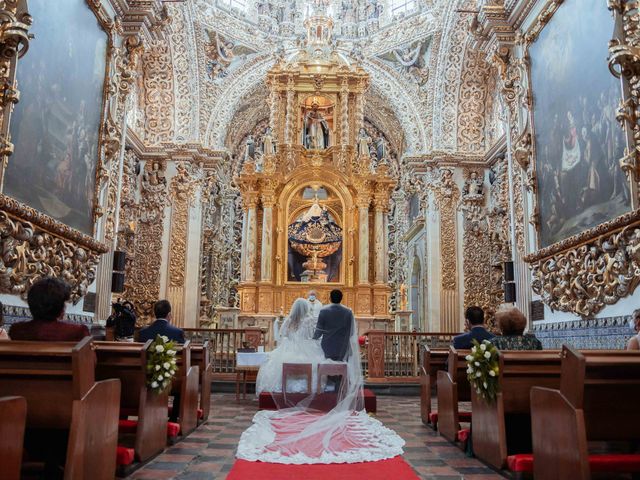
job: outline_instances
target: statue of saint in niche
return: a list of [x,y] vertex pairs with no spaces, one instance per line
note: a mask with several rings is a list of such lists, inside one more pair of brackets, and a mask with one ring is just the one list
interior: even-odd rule
[[308,149],[324,149],[329,147],[329,126],[323,115],[318,109],[318,103],[314,102],[312,105],[312,109],[305,114],[304,121],[304,130],[303,145]]

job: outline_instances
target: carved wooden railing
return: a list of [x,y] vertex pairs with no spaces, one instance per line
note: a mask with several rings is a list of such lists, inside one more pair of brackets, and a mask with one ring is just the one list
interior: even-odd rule
[[239,348],[256,348],[259,346],[264,346],[265,340],[265,331],[258,328],[232,329],[208,329],[186,328],[184,330],[186,339],[190,340],[194,343],[202,343],[206,340],[209,341],[212,370],[213,374],[230,374],[235,373],[236,363],[236,355]]
[[364,334],[366,341],[363,354],[363,372],[367,380],[389,380],[416,379],[420,374],[420,346],[425,345],[431,348],[445,348],[449,346],[453,337],[459,333],[400,332],[370,331]]

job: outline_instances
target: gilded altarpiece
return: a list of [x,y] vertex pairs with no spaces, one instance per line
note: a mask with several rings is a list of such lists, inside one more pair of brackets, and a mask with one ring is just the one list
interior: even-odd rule
[[243,207],[241,279],[239,288],[241,314],[267,317],[288,311],[294,300],[314,288],[323,303],[329,303],[329,291],[339,287],[345,293],[343,303],[354,310],[361,330],[387,327],[390,292],[386,259],[388,251],[387,216],[390,196],[394,183],[384,162],[373,162],[364,125],[364,105],[369,76],[357,65],[347,63],[332,50],[330,39],[331,19],[320,16],[307,20],[308,35],[306,44],[293,59],[279,61],[268,75],[270,109],[269,140],[257,154],[248,143],[243,167],[237,179]]

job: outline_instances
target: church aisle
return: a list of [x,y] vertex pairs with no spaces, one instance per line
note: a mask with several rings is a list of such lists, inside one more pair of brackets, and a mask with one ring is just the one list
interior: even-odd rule
[[[207,424],[200,427],[185,440],[168,449],[143,468],[132,474],[129,478],[163,479],[224,480],[235,462],[234,454],[241,434],[249,426],[257,408],[257,401],[249,400],[237,403],[233,394],[213,394],[212,399],[211,417]],[[386,426],[396,431],[406,442],[404,459],[416,470],[421,479],[442,480],[490,480],[503,478],[475,459],[466,458],[463,452],[450,444],[435,432],[421,424],[419,409],[419,397],[400,397],[378,396],[378,417]]]

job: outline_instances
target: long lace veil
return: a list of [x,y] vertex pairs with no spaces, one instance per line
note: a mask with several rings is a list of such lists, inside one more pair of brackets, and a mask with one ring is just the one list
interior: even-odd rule
[[[277,411],[261,411],[256,414],[253,425],[243,433],[239,446],[237,456],[246,460],[296,464],[315,463],[348,463],[380,460],[401,454],[404,441],[391,430],[387,429],[378,421],[368,416],[364,410],[363,390],[364,384],[356,324],[352,315],[348,357],[345,359],[347,376],[343,378],[337,391],[329,392],[312,388],[310,393],[290,394],[286,392],[272,392],[272,398],[277,407]],[[292,331],[298,316],[305,307],[294,305],[291,314],[286,323],[286,334]],[[324,363],[335,365],[341,363],[328,360]],[[288,338],[296,338],[295,333]]]

